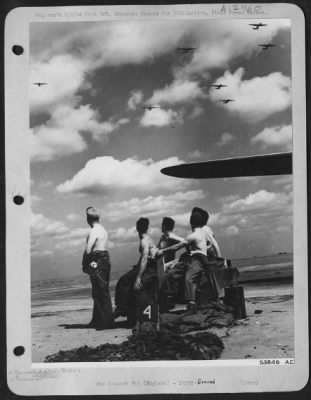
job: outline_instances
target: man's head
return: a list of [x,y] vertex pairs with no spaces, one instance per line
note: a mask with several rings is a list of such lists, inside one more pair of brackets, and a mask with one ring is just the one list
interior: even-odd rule
[[195,207],[192,209],[192,213],[197,212],[201,214],[202,218],[202,226],[206,225],[209,219],[209,213],[205,210],[201,208],[197,207]]
[[197,211],[193,212],[193,210],[190,217],[190,224],[193,229],[204,226],[203,225],[203,217],[201,213]]
[[175,224],[175,220],[169,217],[164,217],[162,223],[162,232],[169,232],[173,231]]
[[90,206],[86,208],[87,223],[91,225],[92,223],[99,222],[100,215],[96,208],[92,207],[94,206]]
[[136,223],[136,229],[140,236],[141,235],[145,233],[146,233],[149,227],[149,219],[147,218],[141,217]]

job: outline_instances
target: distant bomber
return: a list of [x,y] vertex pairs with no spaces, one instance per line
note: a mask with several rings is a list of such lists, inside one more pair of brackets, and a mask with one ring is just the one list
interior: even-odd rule
[[261,46],[263,50],[267,50],[267,49],[272,47],[276,47],[276,45],[274,44],[259,44],[260,48]]
[[260,26],[261,27],[267,26],[267,24],[259,23],[256,23],[252,24],[248,24],[254,28],[251,29],[255,30],[259,30]]
[[143,108],[150,111],[151,110],[157,108],[161,108],[159,106],[145,105]]
[[177,51],[181,52],[182,53],[188,53],[193,51],[197,49],[193,47],[180,47],[176,49],[178,50]]
[[37,82],[33,83],[33,85],[38,85],[36,86],[40,87],[44,85],[47,85],[47,83],[41,82]]
[[227,87],[227,85],[221,84],[212,84],[207,86],[212,87],[213,87],[217,90],[218,90],[224,87]]
[[232,102],[235,100],[231,99],[222,99],[218,101],[221,102],[225,104],[229,104],[227,103]]

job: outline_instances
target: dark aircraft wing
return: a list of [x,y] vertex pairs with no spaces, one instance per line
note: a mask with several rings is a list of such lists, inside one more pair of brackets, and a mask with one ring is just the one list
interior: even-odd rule
[[275,175],[292,174],[292,152],[285,153],[279,153],[251,156],[216,160],[204,162],[182,164],[164,168],[160,171],[164,174],[175,177],[186,178],[195,178],[199,179],[233,177],[254,176]]

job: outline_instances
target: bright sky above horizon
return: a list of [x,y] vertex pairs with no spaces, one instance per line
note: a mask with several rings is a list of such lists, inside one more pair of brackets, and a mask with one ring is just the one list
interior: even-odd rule
[[[204,208],[210,212],[210,223],[224,255],[230,259],[292,250],[292,176],[283,176],[198,180],[186,180],[164,176],[159,171],[163,167],[180,163],[292,150],[290,20],[226,20],[77,22],[32,23],[30,31],[30,103],[32,226],[32,279],[69,277],[81,273],[81,259],[88,228],[85,219],[85,208],[92,204],[101,211],[101,221],[109,233],[112,270],[124,270],[138,261],[138,242],[135,223],[140,216],[150,217],[150,235],[157,241],[160,236],[161,219],[170,215],[176,222],[176,232],[184,236],[189,230],[189,214],[194,205]],[[249,23],[264,22],[268,25],[254,31]],[[180,53],[177,47],[195,47],[195,51]],[[277,46],[264,50],[258,45],[271,42]],[[220,83],[228,86],[218,90],[208,85]],[[151,110],[143,109],[147,103],[159,107]],[[220,99],[235,99],[224,105]],[[48,84],[38,87],[33,82],[44,82]]]

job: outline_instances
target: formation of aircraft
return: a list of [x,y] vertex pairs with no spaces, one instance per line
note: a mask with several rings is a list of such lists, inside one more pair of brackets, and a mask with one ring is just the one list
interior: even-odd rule
[[194,47],[178,47],[177,50],[178,51],[182,53],[188,53],[193,51],[197,49]]
[[276,45],[271,43],[267,43],[269,44],[259,44],[260,48],[261,46],[263,50],[267,50],[267,49],[272,47],[276,47]]
[[161,108],[159,106],[149,105],[145,105],[143,108],[150,111],[150,110],[158,108]]
[[[292,174],[292,152],[285,152],[281,153],[276,153],[250,156],[212,160],[194,163],[188,163],[171,166],[161,169],[161,173],[170,176],[179,178],[202,179],[221,178],[234,177],[255,176],[278,175]],[[251,24],[253,30],[256,30],[267,25],[260,22]],[[266,50],[272,47],[276,47],[276,45],[271,43],[259,44],[262,49]],[[220,84],[212,84],[208,87],[213,87],[218,90],[228,85]],[[217,101],[227,104],[234,101],[233,99],[221,99]],[[184,48],[185,52],[194,50],[194,48]]]
[[38,85],[36,86],[40,87],[44,85],[47,85],[47,83],[43,82],[34,82],[33,85]]
[[213,87],[217,90],[218,90],[224,87],[227,87],[227,85],[221,84],[212,84],[207,86],[212,87]]
[[222,99],[218,101],[221,102],[225,104],[228,104],[230,102],[236,101],[232,99]]
[[261,23],[256,23],[250,24],[248,24],[254,28],[251,29],[255,30],[259,30],[260,26],[261,27],[267,26],[267,24],[264,24],[260,22]]

